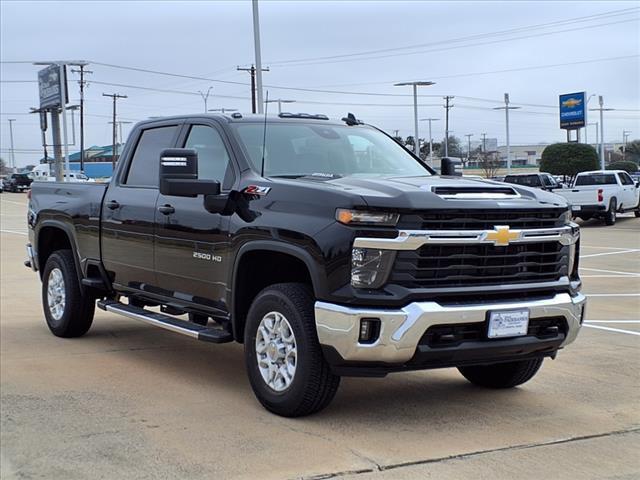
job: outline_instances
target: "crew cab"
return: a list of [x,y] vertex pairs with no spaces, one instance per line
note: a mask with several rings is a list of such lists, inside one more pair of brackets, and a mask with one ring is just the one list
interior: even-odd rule
[[510,174],[506,175],[503,181],[506,183],[521,185],[551,191],[562,187],[551,174],[542,172],[543,173],[528,173]]
[[455,367],[472,383],[493,388],[515,387],[535,376],[545,358],[553,358],[578,335],[584,316],[585,299],[578,274],[579,230],[564,199],[546,191],[457,177],[455,162],[445,162],[440,176],[382,131],[350,115],[337,122],[322,115],[288,114],[270,117],[234,115],[191,115],[149,120],[135,125],[109,184],[34,182],[28,210],[29,241],[26,264],[40,273],[45,321],[54,336],[79,337],[91,328],[95,307],[206,342],[243,342],[246,367],[255,396],[270,411],[283,416],[300,416],[319,411],[331,402],[342,376],[384,376],[389,373],[421,369]]
[[17,193],[22,192],[29,189],[32,182],[32,180],[27,174],[21,173],[15,173],[10,175],[3,180],[3,188],[5,191]]
[[574,181],[572,188],[555,191],[568,200],[574,216],[586,221],[594,217],[603,219],[606,225],[611,225],[615,224],[618,213],[633,211],[636,217],[640,217],[640,182],[635,182],[625,170],[598,170],[578,173]]

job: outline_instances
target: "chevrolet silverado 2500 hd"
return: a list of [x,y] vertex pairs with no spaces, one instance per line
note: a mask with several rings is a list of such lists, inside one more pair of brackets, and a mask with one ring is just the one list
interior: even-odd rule
[[440,176],[383,132],[348,115],[341,123],[320,115],[286,114],[268,118],[236,114],[183,116],[145,121],[134,127],[109,184],[34,182],[28,210],[29,237],[27,265],[40,273],[45,320],[55,336],[78,337],[89,331],[96,307],[207,342],[243,342],[249,381],[259,401],[269,410],[283,416],[304,416],[326,407],[336,393],[341,375],[383,376],[391,372],[455,366],[473,384],[497,388],[515,387],[533,377],[544,360],[575,340],[583,319],[585,302],[578,273],[579,231],[563,198],[541,190],[445,175],[456,170],[445,168]]

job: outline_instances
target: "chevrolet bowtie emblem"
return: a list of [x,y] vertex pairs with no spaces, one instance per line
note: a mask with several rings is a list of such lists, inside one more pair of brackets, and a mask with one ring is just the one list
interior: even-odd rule
[[496,226],[494,231],[490,231],[486,233],[485,240],[493,241],[496,246],[508,246],[510,242],[516,240],[520,238],[520,232],[510,231],[509,226]]

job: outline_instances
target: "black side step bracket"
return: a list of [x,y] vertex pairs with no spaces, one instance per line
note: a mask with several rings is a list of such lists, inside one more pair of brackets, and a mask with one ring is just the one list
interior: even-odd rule
[[171,317],[162,313],[152,312],[142,308],[124,304],[114,300],[102,300],[98,302],[98,307],[104,310],[137,320],[197,339],[203,341],[214,343],[227,343],[233,341],[233,337],[231,333],[220,328],[213,328],[200,325],[187,321]]

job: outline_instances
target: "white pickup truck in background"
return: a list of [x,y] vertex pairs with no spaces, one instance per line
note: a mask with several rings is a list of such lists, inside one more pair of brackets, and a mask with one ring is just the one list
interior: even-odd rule
[[620,170],[602,170],[582,172],[577,175],[571,188],[554,190],[555,193],[566,198],[571,207],[573,216],[586,221],[594,217],[602,218],[607,225],[615,225],[617,213],[634,211],[636,217],[640,217],[640,182],[634,182],[627,172]]

